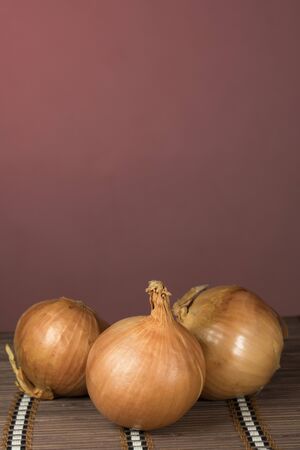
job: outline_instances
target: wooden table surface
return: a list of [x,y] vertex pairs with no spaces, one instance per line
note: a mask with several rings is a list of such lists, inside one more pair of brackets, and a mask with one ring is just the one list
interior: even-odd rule
[[[238,402],[227,402],[223,401],[213,402],[201,400],[178,422],[166,428],[142,434],[123,429],[109,422],[98,413],[88,398],[58,399],[51,401],[40,401],[21,398],[14,384],[14,376],[10,368],[4,349],[4,344],[12,341],[12,333],[0,333],[0,431],[2,435],[2,448],[15,450],[32,449],[40,450],[47,449],[57,450],[70,449],[75,450],[86,449],[90,450],[97,449],[115,450],[122,449],[150,449],[163,450],[170,449],[193,450],[197,449],[212,450],[224,449],[231,450],[258,448],[300,450],[300,317],[286,318],[289,329],[289,336],[286,341],[280,369],[262,392],[248,403],[251,414],[256,414],[261,436],[257,445],[247,435],[239,422]],[[9,430],[15,430],[13,410],[19,407],[20,399],[24,405],[31,405],[26,441],[20,441],[20,445],[8,446]],[[132,444],[137,441],[143,444]],[[20,435],[25,431],[19,431]]]

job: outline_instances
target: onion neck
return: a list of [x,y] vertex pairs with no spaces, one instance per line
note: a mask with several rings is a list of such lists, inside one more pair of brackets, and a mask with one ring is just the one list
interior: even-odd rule
[[209,285],[202,285],[191,288],[188,292],[187,292],[178,300],[177,300],[173,306],[173,311],[175,315],[180,322],[182,322],[188,313],[190,307],[193,303],[196,298],[203,292],[209,288]]
[[150,298],[149,297],[151,308],[151,317],[158,322],[162,323],[175,320],[172,313],[170,305],[170,299],[171,294],[164,285],[161,281],[149,281],[148,287],[145,291],[149,294]]
[[32,397],[47,400],[51,400],[55,397],[52,391],[48,386],[42,389],[37,387],[33,385],[23,372],[22,368],[17,366],[14,355],[9,345],[6,343],[5,349],[7,354],[9,358],[10,363],[14,373],[15,373],[16,379],[15,383],[19,390]]

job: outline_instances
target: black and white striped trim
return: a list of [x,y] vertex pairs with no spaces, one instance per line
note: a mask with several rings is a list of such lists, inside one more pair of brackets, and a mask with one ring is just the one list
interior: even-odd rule
[[246,397],[240,397],[229,401],[229,405],[234,416],[233,419],[237,421],[240,433],[242,438],[247,441],[248,447],[254,450],[268,449],[269,450],[275,450],[275,448],[270,441],[258,420],[257,414],[253,405],[250,398]]
[[31,446],[32,423],[31,423],[33,407],[37,401],[26,394],[22,393],[19,393],[15,401],[14,400],[13,408],[10,413],[8,422],[6,426],[5,437],[5,441],[3,443],[5,450],[28,450]]
[[[227,401],[235,425],[247,449],[254,450],[277,450],[277,447],[272,438],[266,426],[259,418],[259,412],[255,400],[248,397],[241,397]],[[18,393],[10,411],[8,420],[4,430],[2,442],[2,448],[6,450],[29,450],[33,447],[31,444],[34,418],[37,410],[38,400],[31,397],[23,393]],[[152,439],[148,432],[126,428],[121,428],[123,447],[129,450],[149,450],[153,449]]]
[[136,430],[127,428],[123,428],[123,432],[124,432],[126,438],[126,442],[128,449],[133,450],[148,450],[149,448],[147,441],[147,439],[144,431]]

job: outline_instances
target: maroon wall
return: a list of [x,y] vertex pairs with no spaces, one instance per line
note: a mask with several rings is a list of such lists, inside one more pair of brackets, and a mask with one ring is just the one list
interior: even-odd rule
[[98,310],[102,316],[112,321],[125,316],[147,312],[148,304],[144,289],[149,278],[163,279],[175,298],[193,285],[201,283],[239,283],[256,291],[283,314],[298,313],[300,215],[299,211],[300,77],[299,51],[300,35],[300,1],[148,1],[14,1],[0,3],[0,143],[1,147],[0,198],[1,205],[0,288],[0,329],[12,329],[22,311],[35,301],[62,295],[83,299]]

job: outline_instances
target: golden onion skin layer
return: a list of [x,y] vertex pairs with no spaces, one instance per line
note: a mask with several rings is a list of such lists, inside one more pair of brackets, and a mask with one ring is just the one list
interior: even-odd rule
[[31,382],[34,387],[41,392],[41,399],[45,390],[50,391],[54,397],[61,396],[80,396],[87,393],[85,377],[85,368],[89,351],[93,343],[99,335],[108,325],[103,321],[98,319],[93,311],[82,302],[62,297],[57,299],[43,301],[32,306],[20,317],[14,334],[14,348],[18,365],[27,379]]
[[173,309],[178,321],[188,329],[200,342],[205,356],[206,364],[206,380],[202,395],[208,399],[222,400],[256,393],[268,383],[274,373],[280,366],[280,359],[286,330],[279,316],[255,294],[238,286],[221,286],[210,288],[204,287],[193,288],[181,299],[174,304]]
[[96,408],[106,417],[117,424],[126,427],[147,430],[159,428],[170,424],[181,418],[197,400],[202,390],[205,374],[205,363],[202,350],[196,339],[183,327],[175,321],[170,310],[166,319],[164,310],[155,304],[151,316],[141,316],[124,319],[114,324],[96,340],[89,354],[87,365],[87,385],[89,394]]

